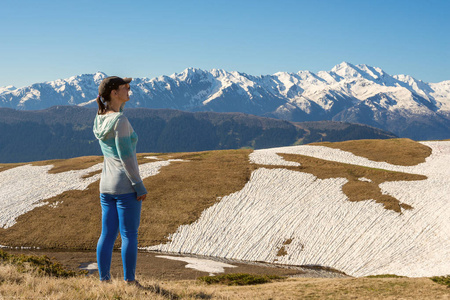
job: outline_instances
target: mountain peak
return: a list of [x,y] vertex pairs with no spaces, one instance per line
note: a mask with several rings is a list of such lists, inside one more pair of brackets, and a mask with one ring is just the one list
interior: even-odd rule
[[187,73],[192,74],[201,72],[199,73],[201,73],[204,71],[199,68],[191,67],[189,67],[185,69],[185,71],[184,69],[182,73]]
[[409,83],[418,82],[423,82],[423,81],[416,79],[413,77],[409,75],[400,74],[398,75],[394,75],[393,77],[401,81]]
[[8,85],[10,86],[0,87],[0,95],[6,93],[4,94],[9,93],[10,93],[18,89],[14,86],[12,85]]
[[94,78],[96,77],[100,77],[104,78],[108,76],[103,72],[99,71],[98,71],[97,72],[93,74]]
[[[278,76],[276,77],[281,76],[292,76],[292,73],[291,73],[284,71],[281,71],[274,73],[273,76]],[[299,73],[302,72],[301,70]]]
[[14,86],[12,85],[8,85],[10,86],[0,87],[0,90],[3,90],[10,91],[18,89]]
[[352,64],[348,62],[344,61],[343,62],[333,67],[331,70],[332,71],[343,69],[350,68],[354,69],[356,68],[355,65]]
[[228,72],[226,70],[222,69],[214,69],[216,68],[212,69],[211,68],[210,73],[215,77],[223,77],[227,76]]
[[204,74],[205,70],[204,72],[202,69],[192,67],[188,67],[190,68],[187,68],[180,73],[175,73],[168,77],[175,79],[178,79],[182,81],[184,81],[188,79],[193,79],[193,77]]
[[97,72],[93,74],[93,78],[95,83],[98,84],[100,84],[103,79],[107,77],[107,76],[104,72],[98,71]]
[[344,62],[341,63],[335,66],[330,71],[342,77],[347,78],[355,77],[359,77],[360,73],[359,71],[360,71],[356,66],[350,63],[344,61]]
[[383,82],[386,78],[391,77],[380,68],[369,66],[365,64],[354,65],[350,63],[346,62],[342,62],[342,63],[332,68],[331,73],[336,74],[344,79],[363,78],[370,81],[378,81],[382,80]]

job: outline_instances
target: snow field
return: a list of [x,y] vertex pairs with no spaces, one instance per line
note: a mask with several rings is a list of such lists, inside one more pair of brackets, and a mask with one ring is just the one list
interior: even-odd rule
[[[424,163],[415,166],[407,167],[372,161],[341,150],[315,146],[302,146],[257,150],[250,155],[251,162],[271,165],[290,164],[275,153],[288,153],[301,154],[339,162],[410,173],[427,175],[428,180],[387,182],[380,185],[383,193],[389,194],[412,206],[413,210],[405,210],[400,214],[387,209],[374,201],[350,202],[341,187],[348,181],[344,178],[332,178],[321,180],[310,174],[284,169],[272,169],[260,168],[253,172],[250,180],[241,191],[223,197],[220,202],[205,210],[195,223],[181,226],[169,238],[170,242],[146,248],[166,252],[198,254],[239,260],[272,262],[295,265],[316,265],[332,267],[353,276],[362,276],[388,273],[412,277],[445,275],[450,273],[450,168],[450,142],[425,142],[434,150]],[[288,253],[283,256],[276,256],[281,246]],[[287,239],[293,240],[289,245],[283,245]]]
[[[102,169],[102,163],[84,169],[80,170],[75,170],[54,174],[47,173],[53,167],[52,165],[40,166],[25,165],[0,172],[0,182],[2,183],[0,187],[0,228],[8,228],[14,225],[18,217],[38,207],[49,204],[45,200],[70,190],[85,190],[92,183],[100,179],[100,173],[87,178],[81,178],[89,173]],[[139,165],[141,179],[158,174],[161,167],[169,165],[173,161],[182,161],[180,160],[170,159],[166,161],[158,161]],[[55,208],[58,203],[51,206]]]
[[93,176],[85,179],[81,177],[100,169],[102,164],[97,164],[89,168],[83,170],[71,171],[54,174],[47,173],[53,167],[52,165],[40,166],[25,165],[0,172],[0,181],[2,184],[0,187],[0,227],[4,228],[8,228],[14,225],[17,217],[28,212],[37,207],[49,204],[41,200],[48,199],[69,190],[82,190],[86,189],[88,185],[100,178],[99,174]]

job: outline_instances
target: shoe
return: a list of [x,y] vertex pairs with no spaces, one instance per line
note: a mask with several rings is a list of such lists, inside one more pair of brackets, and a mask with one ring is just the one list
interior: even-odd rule
[[127,285],[131,285],[136,287],[139,288],[143,288],[143,286],[136,280],[132,280],[134,281],[125,281]]
[[101,280],[99,281],[103,284],[107,284],[112,282],[112,280],[108,279],[106,280]]

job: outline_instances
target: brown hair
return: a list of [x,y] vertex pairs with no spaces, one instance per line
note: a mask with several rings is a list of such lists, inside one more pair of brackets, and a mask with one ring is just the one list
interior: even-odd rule
[[102,102],[101,97],[99,94],[96,99],[98,106],[98,110],[97,114],[100,115],[105,114],[106,110],[105,104]]
[[98,114],[101,115],[105,114],[109,105],[109,103],[111,100],[110,95],[102,95],[104,96],[98,95],[96,100],[98,105]]

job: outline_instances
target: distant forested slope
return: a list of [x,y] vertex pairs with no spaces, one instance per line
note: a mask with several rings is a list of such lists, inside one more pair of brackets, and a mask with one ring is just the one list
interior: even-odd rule
[[[137,109],[132,108],[124,110],[139,138],[137,152],[178,152],[245,148],[246,147],[257,149],[308,143],[322,141],[338,141],[360,139],[383,139],[396,137],[394,134],[366,125],[327,121],[295,123],[276,119],[261,117],[239,113],[189,112],[166,109]],[[100,147],[92,132],[92,127],[96,109],[73,106],[56,106],[44,110],[34,111],[22,111],[5,108],[0,108],[0,162],[22,162],[92,155],[101,155]]]

